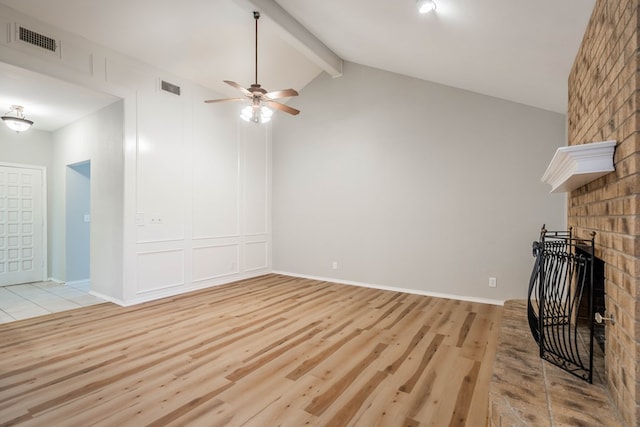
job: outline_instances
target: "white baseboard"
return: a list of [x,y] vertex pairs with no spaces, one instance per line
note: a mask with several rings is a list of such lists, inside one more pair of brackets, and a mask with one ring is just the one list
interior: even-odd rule
[[[330,282],[347,285],[363,287],[432,297],[449,299],[500,306],[504,305],[504,301],[465,296],[412,289],[395,287],[333,278],[301,274],[283,271],[272,271],[273,274],[277,274],[294,277]],[[182,289],[177,292],[173,290],[150,296],[141,297],[126,301],[104,295],[98,292],[90,291],[90,294],[97,297],[124,307],[131,306],[155,300],[179,295],[185,293],[218,286],[262,275],[269,272],[262,272],[258,274],[248,274],[234,277],[231,281],[221,281],[199,286],[193,286],[187,289]]]
[[[108,296],[92,290],[91,291],[90,289],[89,294],[104,300],[108,302],[111,302],[117,305],[125,307],[128,305],[123,301],[119,299]],[[133,304],[128,304],[131,305]]]
[[316,276],[280,271],[273,271],[274,274],[279,274],[294,277],[304,278],[314,280],[326,281],[335,283],[383,290],[399,292],[433,297],[457,300],[501,306],[504,305],[504,301],[465,296],[433,292],[420,290],[372,284],[347,280]]
[[65,283],[68,286],[76,286],[90,284],[90,279],[82,279],[84,280],[69,281]]
[[239,281],[261,276],[272,272],[266,269],[261,271],[251,271],[218,278],[214,280],[199,282],[190,286],[177,288],[173,287],[158,290],[151,293],[139,294],[133,298],[125,300],[121,300],[103,296],[98,293],[90,292],[96,296],[122,306],[126,307],[157,300],[164,298],[168,298],[191,292],[228,284]]
[[60,284],[64,284],[65,282],[62,280],[55,278],[51,277],[50,276],[47,280],[52,282]]

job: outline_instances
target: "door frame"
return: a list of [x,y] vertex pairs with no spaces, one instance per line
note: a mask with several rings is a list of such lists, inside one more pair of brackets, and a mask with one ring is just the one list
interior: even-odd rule
[[42,281],[48,281],[48,221],[49,219],[47,213],[48,197],[47,172],[47,168],[43,166],[26,164],[2,162],[0,160],[0,166],[5,167],[11,167],[25,169],[33,169],[41,171],[42,179],[41,184],[42,204],[41,202],[42,210],[41,212],[42,216],[42,255],[43,259],[42,266]]

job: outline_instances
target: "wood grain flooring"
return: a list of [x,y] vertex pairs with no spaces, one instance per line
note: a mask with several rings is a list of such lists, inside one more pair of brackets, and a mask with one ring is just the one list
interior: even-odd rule
[[228,426],[484,426],[486,422],[488,391],[502,307],[336,284],[273,274],[127,308],[106,304],[0,325],[0,426]]

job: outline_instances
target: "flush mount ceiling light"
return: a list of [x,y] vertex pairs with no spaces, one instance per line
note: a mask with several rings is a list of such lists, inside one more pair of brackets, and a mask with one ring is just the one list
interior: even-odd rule
[[421,14],[425,14],[430,12],[436,9],[436,5],[434,1],[432,0],[417,0],[417,4],[418,12]]
[[11,129],[17,132],[25,131],[29,129],[33,123],[33,121],[29,120],[24,117],[23,111],[24,107],[17,105],[13,105],[10,109],[5,115],[1,117],[5,124]]

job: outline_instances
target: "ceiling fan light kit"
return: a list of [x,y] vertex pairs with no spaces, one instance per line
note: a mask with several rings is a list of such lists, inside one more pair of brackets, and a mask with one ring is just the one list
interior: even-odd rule
[[268,92],[258,84],[258,20],[261,14],[257,11],[253,11],[255,23],[255,83],[251,84],[249,88],[245,88],[234,81],[224,80],[224,82],[240,91],[244,96],[244,98],[234,98],[207,100],[204,103],[212,103],[230,101],[243,101],[248,99],[251,103],[242,109],[240,117],[247,122],[252,122],[258,124],[270,122],[273,112],[269,107],[285,112],[292,115],[297,115],[301,111],[276,101],[278,99],[295,96],[298,96],[298,92],[293,89],[286,89],[272,92]]
[[23,113],[24,107],[17,105],[12,105],[9,111],[5,115],[1,117],[6,126],[18,133],[28,130],[33,124],[33,121],[26,119]]
[[436,3],[432,0],[417,0],[417,4],[418,12],[421,14],[426,14],[436,9]]
[[265,106],[260,107],[255,105],[248,105],[242,109],[240,118],[247,122],[252,122],[258,124],[266,123],[270,121],[273,114],[272,110]]

